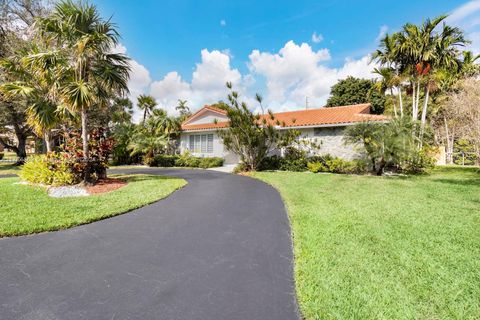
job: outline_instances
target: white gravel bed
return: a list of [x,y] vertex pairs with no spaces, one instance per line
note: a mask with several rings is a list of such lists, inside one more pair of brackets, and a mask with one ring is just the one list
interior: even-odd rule
[[89,194],[85,188],[77,186],[62,186],[60,187],[49,187],[48,190],[48,195],[55,198],[72,197],[78,197],[89,196]]

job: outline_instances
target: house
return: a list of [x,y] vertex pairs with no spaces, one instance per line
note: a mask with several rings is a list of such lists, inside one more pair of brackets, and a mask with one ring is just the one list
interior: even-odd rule
[[[310,109],[277,113],[273,115],[284,125],[278,130],[297,129],[301,132],[301,138],[311,139],[322,145],[316,154],[328,154],[350,160],[359,156],[359,151],[352,145],[346,145],[343,140],[343,131],[347,126],[366,121],[386,121],[387,117],[370,113],[370,104],[359,104],[350,106]],[[201,157],[223,157],[226,164],[234,164],[239,162],[239,156],[225,149],[221,139],[215,132],[227,128],[229,123],[226,111],[212,106],[205,106],[183,122],[180,143],[180,152],[190,151],[193,155]]]

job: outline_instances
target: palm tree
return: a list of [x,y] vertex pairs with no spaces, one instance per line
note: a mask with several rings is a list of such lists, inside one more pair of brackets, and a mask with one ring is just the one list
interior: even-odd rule
[[[122,95],[129,91],[127,85],[129,77],[129,59],[124,55],[110,52],[118,42],[118,33],[114,24],[101,18],[96,7],[92,5],[80,3],[75,3],[70,0],[60,2],[56,5],[51,15],[40,20],[38,26],[41,34],[48,39],[56,43],[66,61],[65,65],[58,74],[60,85],[59,91],[62,101],[71,111],[80,113],[81,121],[83,152],[83,157],[88,161],[89,157],[88,136],[88,113],[89,109],[103,105],[115,93]],[[89,179],[89,164],[84,175],[85,181]]]
[[[3,91],[13,96],[26,98],[27,107],[26,111],[27,121],[37,135],[44,138],[46,148],[47,152],[51,152],[51,131],[59,124],[62,113],[59,107],[60,103],[58,93],[59,84],[57,76],[57,72],[62,63],[57,51],[51,51],[41,52],[39,46],[32,46],[31,50],[19,52],[16,56],[2,61],[2,65],[7,72],[14,75],[16,81],[2,85]],[[69,114],[62,114],[66,116]]]
[[167,141],[165,135],[160,135],[154,132],[149,131],[144,128],[138,128],[132,137],[127,147],[130,152],[130,156],[144,155],[144,161],[147,162],[154,158],[155,155],[163,151],[167,145]]
[[191,115],[190,110],[187,104],[188,102],[189,101],[185,100],[178,99],[178,103],[176,107],[175,106],[175,110],[179,111],[180,115],[182,119],[186,119],[186,118]]
[[[375,86],[380,92],[385,93],[388,91],[393,98],[394,96],[394,89],[397,89],[398,92],[397,95],[399,99],[400,116],[403,117],[403,102],[401,90],[401,81],[400,77],[396,75],[395,69],[391,67],[386,67],[382,68],[375,68],[372,72],[381,76],[382,80],[375,82]],[[394,113],[395,117],[399,116],[398,115],[397,110],[397,106],[395,100],[393,101]]]
[[143,118],[143,125],[145,125],[146,119],[148,115],[151,115],[154,109],[157,105],[156,100],[152,96],[146,95],[140,95],[137,99],[137,104],[139,108],[139,109],[144,111]]
[[[392,96],[394,89],[397,93],[399,102],[400,116],[403,117],[403,107],[402,86],[403,78],[402,74],[405,70],[402,70],[402,64],[399,60],[399,57],[396,50],[397,34],[390,35],[386,34],[384,38],[380,42],[380,48],[375,51],[372,56],[372,60],[375,60],[385,67],[379,68],[380,69],[375,68],[373,72],[378,74],[382,77],[383,81],[381,84],[384,90],[382,91],[390,90]],[[394,111],[396,117],[397,115],[396,108],[396,104],[394,101]]]
[[408,77],[412,91],[412,119],[414,122],[418,120],[420,109],[421,88],[423,87],[423,106],[421,112],[421,123],[420,138],[423,134],[427,115],[430,92],[434,78],[434,74],[439,70],[453,68],[458,68],[460,64],[459,56],[460,52],[458,49],[469,42],[465,39],[462,31],[458,28],[449,26],[444,23],[440,31],[436,31],[441,23],[445,21],[446,16],[441,16],[432,20],[428,19],[420,26],[408,23],[404,25],[401,31],[391,36],[387,35],[381,42],[381,48],[384,50],[379,50],[374,54],[374,58],[383,66],[396,68],[397,75],[404,75]]

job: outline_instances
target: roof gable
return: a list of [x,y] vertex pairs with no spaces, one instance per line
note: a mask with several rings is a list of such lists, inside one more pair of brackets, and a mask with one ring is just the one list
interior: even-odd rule
[[203,117],[204,117],[209,114],[214,116],[215,114],[218,118],[222,119],[226,119],[227,117],[226,116],[227,112],[225,110],[221,109],[211,106],[205,105],[205,106],[196,112],[184,121],[182,124],[183,125],[193,124]]

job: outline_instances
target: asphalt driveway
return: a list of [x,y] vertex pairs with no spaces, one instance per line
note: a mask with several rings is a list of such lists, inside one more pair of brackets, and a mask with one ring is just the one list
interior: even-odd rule
[[145,171],[186,178],[189,184],[166,199],[124,215],[67,230],[22,237],[0,239],[0,319],[72,319],[76,320],[117,319],[206,319],[211,320],[298,319],[293,280],[293,261],[288,218],[279,194],[271,187],[259,181],[241,176],[202,170],[168,170],[157,169]]

